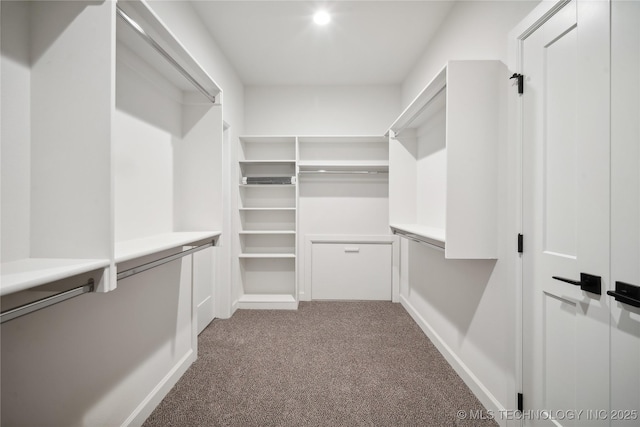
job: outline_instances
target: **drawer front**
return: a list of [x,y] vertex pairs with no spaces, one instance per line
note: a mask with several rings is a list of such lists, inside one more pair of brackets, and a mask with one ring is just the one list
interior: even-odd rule
[[392,244],[378,243],[340,242],[342,243],[316,243],[312,244],[311,277],[311,289],[312,299],[353,300],[391,300],[392,290]]

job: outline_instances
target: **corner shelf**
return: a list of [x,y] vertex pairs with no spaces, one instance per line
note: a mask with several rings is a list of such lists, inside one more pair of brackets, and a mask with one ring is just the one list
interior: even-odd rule
[[498,61],[449,61],[389,128],[389,146],[390,224],[395,233],[444,249],[446,259],[497,259],[498,235],[498,158],[505,127],[504,116],[508,75],[505,65]]

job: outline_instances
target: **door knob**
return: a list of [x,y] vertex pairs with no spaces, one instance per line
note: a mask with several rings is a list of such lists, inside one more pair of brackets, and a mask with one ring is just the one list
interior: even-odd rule
[[601,293],[601,277],[585,273],[580,273],[580,281],[577,281],[557,276],[552,276],[553,279],[572,284],[578,286],[584,291],[585,291],[600,295]]
[[630,284],[622,282],[616,281],[615,284],[615,291],[607,291],[607,294],[614,297],[616,301],[620,302],[637,307],[640,307],[640,287]]

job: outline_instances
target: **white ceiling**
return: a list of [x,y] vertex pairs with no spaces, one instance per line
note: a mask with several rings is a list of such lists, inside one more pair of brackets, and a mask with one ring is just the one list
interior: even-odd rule
[[[432,0],[412,1],[387,0],[369,1],[264,1],[203,1],[194,0],[193,5],[245,85],[339,85],[400,84],[425,51],[429,41],[451,8],[453,0],[436,1]],[[327,26],[318,26],[312,22],[313,13],[321,8],[331,12],[332,20]]]

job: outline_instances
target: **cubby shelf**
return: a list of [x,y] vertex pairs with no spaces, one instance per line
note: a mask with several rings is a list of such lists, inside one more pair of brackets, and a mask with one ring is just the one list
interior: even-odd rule
[[498,158],[500,145],[506,125],[501,119],[505,107],[507,74],[505,65],[498,61],[449,61],[389,128],[389,216],[391,228],[399,235],[445,249],[445,257],[453,259],[497,259]]

